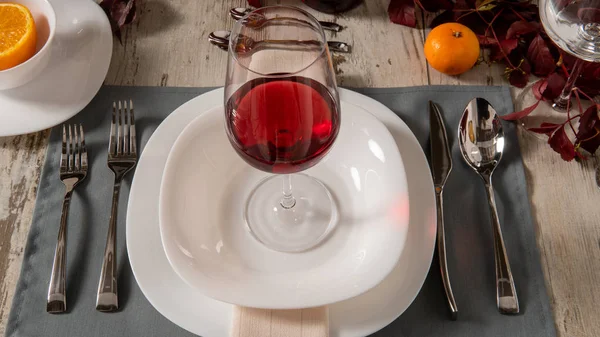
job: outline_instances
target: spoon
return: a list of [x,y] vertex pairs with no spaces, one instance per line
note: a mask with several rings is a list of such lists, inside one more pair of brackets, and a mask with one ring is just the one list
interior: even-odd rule
[[519,314],[519,304],[502,234],[496,206],[492,181],[492,175],[502,156],[504,148],[504,135],[501,122],[496,112],[489,102],[482,98],[475,98],[469,102],[463,113],[458,127],[459,144],[462,155],[467,164],[476,171],[483,180],[485,184],[493,227],[496,277],[497,299],[498,310],[503,314]]
[[[240,35],[237,46],[237,52],[249,52],[253,50],[272,48],[271,49],[296,49],[309,50],[311,47],[317,50],[321,48],[320,41],[306,40],[302,41],[298,40],[270,40],[256,41],[249,37]],[[228,50],[229,45],[230,31],[214,31],[209,34],[208,38],[209,42],[224,50]],[[328,47],[331,52],[350,53],[352,49],[350,45],[344,42],[332,41],[327,41]]]
[[[254,10],[254,8],[241,8],[232,8],[229,13],[232,18],[236,20],[239,20],[243,18],[248,14]],[[324,30],[328,30],[336,32],[342,31],[343,27],[336,23],[323,21],[318,21]],[[255,22],[258,27],[262,26],[267,20],[266,18],[262,17],[263,18]],[[282,18],[273,18],[276,19],[284,19]]]

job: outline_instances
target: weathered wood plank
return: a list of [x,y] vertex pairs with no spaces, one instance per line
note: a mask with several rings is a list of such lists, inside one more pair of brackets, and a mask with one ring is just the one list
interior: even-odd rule
[[0,323],[0,335],[4,335],[5,325],[10,309],[15,288],[20,272],[24,247],[31,223],[40,172],[45,158],[48,135],[48,131],[28,135],[0,138]]

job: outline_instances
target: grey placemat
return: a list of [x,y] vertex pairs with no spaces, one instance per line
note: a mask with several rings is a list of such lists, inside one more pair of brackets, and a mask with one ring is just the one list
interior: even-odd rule
[[[493,247],[491,228],[483,184],[461,160],[455,135],[458,120],[466,103],[475,96],[487,98],[502,115],[513,110],[509,89],[499,87],[431,86],[424,87],[357,90],[387,105],[406,122],[428,154],[428,100],[432,99],[441,106],[446,119],[453,153],[454,167],[445,191],[445,211],[448,246],[448,261],[455,295],[460,312],[458,321],[449,321],[436,257],[423,288],[413,304],[400,318],[373,336],[416,337],[449,336],[456,337],[508,336],[513,337],[541,337],[556,336],[544,283],[530,210],[523,167],[514,126],[506,123],[506,154],[494,177],[500,216],[523,314],[516,316],[502,316],[497,312],[495,300]],[[36,206],[25,252],[21,274],[5,334],[10,337],[61,336],[193,336],[160,315],[144,297],[134,280],[126,255],[124,222],[131,175],[123,187],[120,202],[118,243],[119,283],[121,311],[112,315],[95,311],[95,299],[110,210],[112,174],[106,166],[106,152],[109,123],[109,103],[115,100],[132,98],[136,104],[137,130],[142,148],[161,121],[178,106],[208,89],[190,88],[108,87],[103,87],[91,103],[70,122],[84,123],[90,156],[90,172],[86,181],[77,188],[72,200],[68,236],[68,314],[50,315],[45,312],[45,300],[60,216],[63,188],[58,178],[60,136],[58,128],[54,128],[39,186]]]

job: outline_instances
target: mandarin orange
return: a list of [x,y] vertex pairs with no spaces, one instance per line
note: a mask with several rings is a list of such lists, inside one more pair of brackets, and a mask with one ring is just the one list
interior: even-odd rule
[[480,48],[478,39],[474,32],[464,25],[457,23],[446,23],[436,27],[429,33],[424,46],[424,51],[426,59],[433,68],[445,74],[452,75],[457,75],[463,73],[473,67],[480,55]]

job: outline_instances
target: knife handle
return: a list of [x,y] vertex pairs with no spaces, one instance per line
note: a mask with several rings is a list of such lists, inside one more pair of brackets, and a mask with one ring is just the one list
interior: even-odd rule
[[452,320],[457,320],[458,310],[451,287],[447,265],[446,252],[445,232],[444,228],[443,205],[442,189],[437,187],[436,188],[437,223],[437,244],[440,270],[448,304]]

